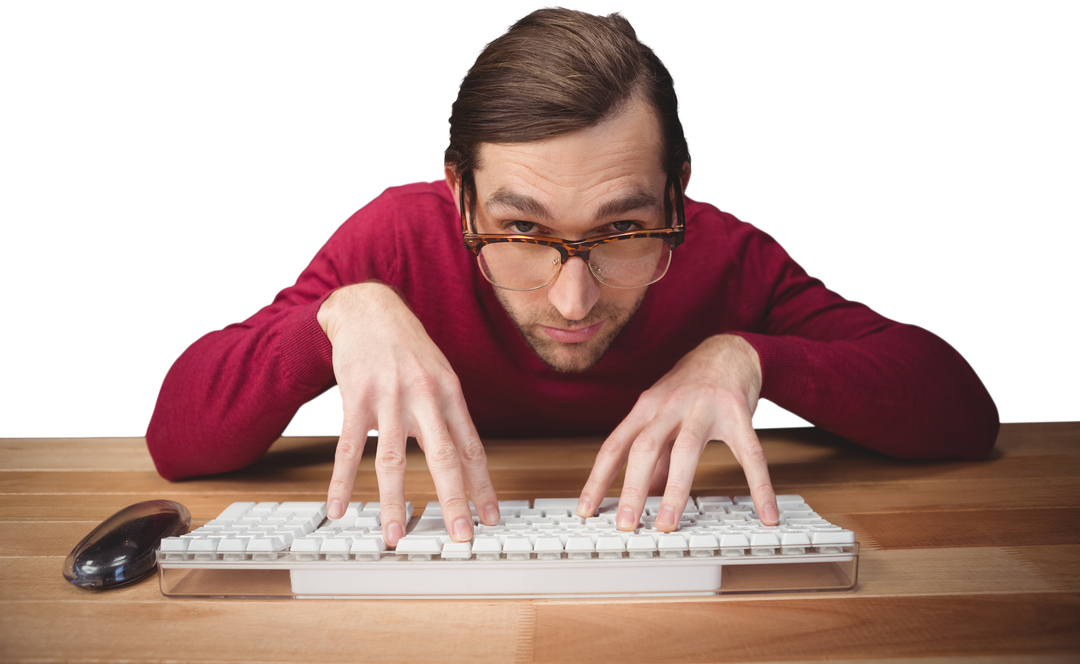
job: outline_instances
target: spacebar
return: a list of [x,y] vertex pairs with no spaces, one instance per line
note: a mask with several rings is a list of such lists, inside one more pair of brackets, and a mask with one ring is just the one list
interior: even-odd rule
[[291,575],[293,594],[303,596],[354,596],[367,597],[390,596],[418,596],[457,597],[515,595],[547,596],[653,593],[693,593],[714,592],[720,589],[722,567],[719,560],[711,564],[705,564],[663,560],[637,561],[624,559],[619,561],[508,561],[490,562],[468,561],[393,562],[383,561],[364,564],[317,564],[292,568]]

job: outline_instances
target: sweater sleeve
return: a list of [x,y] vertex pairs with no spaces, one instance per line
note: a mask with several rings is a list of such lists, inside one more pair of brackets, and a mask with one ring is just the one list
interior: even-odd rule
[[816,425],[861,445],[897,457],[917,459],[940,458],[984,459],[995,445],[999,424],[997,408],[980,379],[960,354],[942,339],[922,328],[889,320],[862,304],[847,301],[810,276],[768,235],[743,223],[733,238],[732,248],[740,254],[743,291],[761,295],[743,300],[756,309],[749,318],[761,321],[757,329],[735,332],[747,340],[759,354],[763,375],[762,396]]
[[[301,406],[335,384],[332,361],[332,348],[316,318],[320,306],[335,288],[372,278],[386,278],[394,270],[394,238],[376,237],[386,226],[386,203],[378,198],[347,221],[322,248],[294,285],[280,292],[272,302],[245,321],[208,334],[196,341],[176,360],[164,380],[145,438],[159,475],[170,480],[235,470],[256,461],[280,435]],[[357,246],[367,246],[367,251],[355,252]]]

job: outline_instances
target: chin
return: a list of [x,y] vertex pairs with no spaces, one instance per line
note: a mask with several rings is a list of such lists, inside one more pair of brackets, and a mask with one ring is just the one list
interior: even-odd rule
[[558,349],[563,352],[553,352],[553,348],[544,352],[534,348],[541,360],[556,372],[565,373],[580,373],[593,367],[602,357],[605,349],[593,352],[588,351],[574,352],[567,349]]
[[586,371],[598,363],[614,339],[615,334],[606,334],[599,338],[595,338],[581,344],[565,344],[553,341],[547,335],[540,331],[531,330],[524,335],[527,341],[539,357],[548,367],[557,372],[566,373],[578,373]]

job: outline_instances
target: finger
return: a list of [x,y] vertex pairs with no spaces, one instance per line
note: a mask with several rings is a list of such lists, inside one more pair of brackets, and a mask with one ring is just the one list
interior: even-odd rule
[[651,478],[657,462],[672,436],[674,424],[663,417],[659,417],[642,430],[632,444],[627,460],[626,469],[616,520],[617,527],[621,530],[632,530],[638,526],[648,493]]
[[598,452],[588,479],[582,491],[576,512],[578,516],[585,518],[593,516],[618,473],[626,463],[633,442],[648,421],[644,414],[645,410],[640,401],[631,412],[606,439]]
[[654,496],[659,495],[663,495],[667,486],[671,457],[671,447],[666,445],[657,461],[650,483],[649,495]]
[[335,461],[327,496],[327,516],[331,519],[337,519],[342,517],[350,499],[358,467],[367,438],[367,422],[350,416],[347,412],[344,419],[341,433],[335,452]]
[[406,438],[400,422],[400,413],[391,408],[383,408],[379,418],[379,436],[375,462],[375,467],[380,496],[380,517],[384,541],[387,546],[394,547],[404,535],[407,524],[406,519],[404,488],[406,469]]
[[779,517],[774,490],[770,478],[764,453],[756,433],[748,420],[738,427],[730,442],[725,440],[745,473],[757,514],[764,525],[777,525]]
[[702,451],[707,441],[703,432],[705,423],[701,417],[696,417],[692,414],[684,424],[671,448],[670,457],[670,465],[667,477],[667,484],[663,492],[663,498],[655,524],[657,530],[668,532],[673,531],[677,528],[681,516],[685,509]]
[[445,424],[441,417],[436,417],[430,412],[420,419],[420,433],[417,437],[423,440],[423,448],[427,462],[437,493],[443,518],[452,539],[459,542],[471,540],[473,533],[473,522],[466,495],[461,459]]
[[449,432],[461,457],[461,466],[469,493],[483,523],[487,525],[497,525],[501,517],[496,493],[489,475],[485,450],[465,405],[464,397],[460,396],[449,409],[446,421]]

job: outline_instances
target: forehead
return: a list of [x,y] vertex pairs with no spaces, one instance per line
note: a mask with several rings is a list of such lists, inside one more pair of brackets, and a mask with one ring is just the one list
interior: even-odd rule
[[479,166],[475,173],[476,185],[481,198],[495,190],[508,190],[535,197],[573,199],[577,205],[631,189],[661,191],[667,179],[661,165],[662,138],[658,119],[652,107],[642,101],[634,101],[611,117],[594,126],[557,136],[531,142],[507,144],[481,144]]

